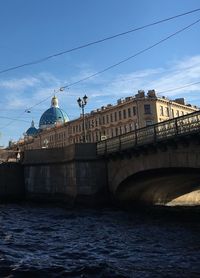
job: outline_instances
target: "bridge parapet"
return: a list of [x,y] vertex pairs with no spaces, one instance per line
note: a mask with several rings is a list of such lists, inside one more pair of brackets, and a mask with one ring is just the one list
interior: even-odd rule
[[109,140],[97,143],[97,155],[107,158],[108,178],[109,190],[116,201],[126,204],[134,204],[138,202],[143,202],[152,204],[183,205],[200,205],[200,113],[199,111],[197,112],[134,131]]
[[172,119],[152,125],[139,129],[130,132],[113,138],[102,141],[97,143],[97,155],[105,155],[121,151],[151,143],[161,142],[167,139],[171,139],[185,136],[193,134],[198,134],[200,130],[200,111],[198,111],[193,113],[185,115]]

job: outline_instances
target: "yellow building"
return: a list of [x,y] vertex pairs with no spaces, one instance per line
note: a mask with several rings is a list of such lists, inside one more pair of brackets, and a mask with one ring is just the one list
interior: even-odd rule
[[53,97],[50,108],[41,115],[39,130],[37,134],[25,136],[24,141],[20,144],[22,148],[29,149],[62,147],[74,143],[79,143],[84,141],[84,120],[85,122],[85,128],[86,142],[95,142],[120,135],[131,131],[135,129],[140,128],[163,121],[200,110],[196,107],[185,103],[184,98],[170,100],[164,97],[157,97],[155,90],[149,90],[146,95],[144,91],[140,90],[136,95],[117,100],[117,104],[114,105],[108,104],[107,105],[92,111],[77,119],[69,121],[65,112],[58,107],[58,99]]

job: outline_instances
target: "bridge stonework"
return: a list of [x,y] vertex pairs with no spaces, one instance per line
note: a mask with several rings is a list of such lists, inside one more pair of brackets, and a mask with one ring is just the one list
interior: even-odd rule
[[144,202],[153,204],[186,205],[193,205],[200,204],[200,140],[196,133],[194,136],[186,136],[179,139],[168,140],[157,143],[148,144],[109,155],[107,164],[108,170],[108,182],[111,195],[119,202],[133,204],[141,201]]
[[26,198],[36,201],[42,201],[59,202],[67,205],[80,204],[97,204],[106,201],[107,193],[107,174],[105,161],[96,157],[96,144],[81,144],[75,144],[62,148],[30,150],[25,152],[23,161],[25,184]]
[[20,201],[24,199],[25,195],[24,181],[24,177],[23,166],[18,163],[14,162],[8,162],[6,163],[1,163],[0,166],[0,202],[5,201]]
[[200,111],[196,112],[143,128],[132,131],[97,143],[83,143],[70,145],[63,148],[31,150],[26,150],[22,156],[22,167],[10,169],[8,169],[4,178],[4,165],[2,165],[0,195],[4,196],[12,191],[15,180],[10,178],[9,173],[15,173],[14,177],[18,178],[18,171],[22,181],[16,185],[20,192],[25,192],[25,198],[37,200],[46,200],[61,201],[67,204],[85,200],[85,203],[92,201],[96,203],[100,200],[106,200],[110,191],[110,196],[118,202],[127,204],[144,203],[167,205],[200,205]]

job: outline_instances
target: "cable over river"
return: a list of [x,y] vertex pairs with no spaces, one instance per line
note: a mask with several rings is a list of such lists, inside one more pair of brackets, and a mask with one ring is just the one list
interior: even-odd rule
[[199,218],[200,208],[168,208],[142,209],[137,208],[131,211],[125,211],[113,208],[97,209],[68,209],[26,204],[17,205],[11,204],[0,204],[0,277],[83,277],[106,277],[194,277],[200,277],[200,225]]

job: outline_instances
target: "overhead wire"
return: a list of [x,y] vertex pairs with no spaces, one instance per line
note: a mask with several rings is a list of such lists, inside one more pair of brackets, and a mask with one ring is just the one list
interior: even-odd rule
[[5,125],[1,127],[0,128],[1,129],[3,129],[9,126],[14,123],[14,122],[19,121],[21,116],[24,115],[24,111],[20,113],[17,117],[12,119],[10,122]]
[[86,77],[72,83],[70,83],[61,87],[60,90],[62,90],[66,88],[68,88],[79,83],[87,80],[91,78],[101,74],[113,68],[118,66],[123,63],[128,61],[129,60],[134,58],[146,52],[160,44],[171,38],[188,29],[194,25],[200,22],[200,19],[197,20],[175,32],[161,40],[146,48],[124,59],[104,69]]
[[19,119],[13,118],[2,116],[0,116],[0,118],[5,119],[7,119],[17,121],[25,122],[29,122],[30,121]]
[[[196,24],[200,22],[200,19],[198,19],[190,24],[168,36],[163,39],[144,49],[122,60],[104,69],[86,77],[72,83],[70,83],[59,88],[56,92],[57,93],[58,93],[65,90],[63,89],[68,89],[73,86],[78,84],[91,78],[101,74],[113,68],[118,66],[123,63],[140,55],[148,51],[158,45],[173,37],[191,27]],[[27,109],[28,110],[30,110],[42,103],[44,102],[53,96],[53,94],[44,99],[32,106]]]
[[[71,87],[89,79],[96,76],[101,74],[113,68],[118,66],[123,63],[140,55],[146,52],[162,43],[177,35],[182,32],[188,29],[196,24],[200,22],[200,19],[199,19],[182,28],[168,36],[163,39],[144,49],[122,60],[104,69],[86,77],[77,81],[68,84],[61,87],[57,90],[54,90],[54,94],[51,95],[32,106],[27,109],[20,114],[18,118],[26,112],[30,111],[31,110],[35,107],[39,105],[47,100],[57,93],[64,91],[65,89],[69,89]],[[1,127],[2,129],[13,123],[13,121],[4,126],[5,127]]]
[[197,82],[185,84],[185,85],[178,87],[172,88],[162,91],[159,92],[159,94],[167,93],[168,92],[175,91],[180,89],[184,89],[184,88],[193,86],[194,85],[200,84],[200,81],[197,81]]
[[16,69],[41,63],[53,58],[60,56],[64,54],[79,50],[96,44],[100,43],[122,36],[126,35],[130,33],[134,32],[153,26],[178,18],[184,16],[200,11],[200,8],[199,8],[183,13],[170,17],[157,21],[129,30],[124,32],[118,33],[114,35],[110,36],[91,42],[66,50],[47,56],[40,59],[22,64],[4,69],[2,70],[0,70],[0,74],[11,71],[16,70]]
[[[7,124],[1,127],[0,128],[1,129],[3,129],[12,124],[14,123],[12,122],[18,121],[21,116],[25,114],[23,113],[28,113],[32,112],[30,111],[33,107],[37,106],[42,103],[44,102],[55,95],[55,94],[59,92],[55,90],[54,89],[54,94],[51,95],[39,102],[35,105],[26,109],[19,114],[15,119],[11,119],[13,120],[11,121]],[[60,92],[60,89],[59,90]]]

